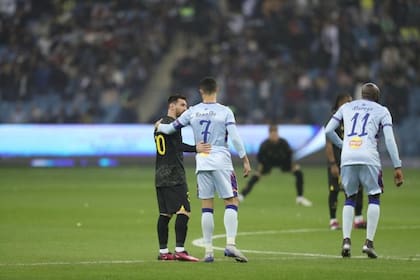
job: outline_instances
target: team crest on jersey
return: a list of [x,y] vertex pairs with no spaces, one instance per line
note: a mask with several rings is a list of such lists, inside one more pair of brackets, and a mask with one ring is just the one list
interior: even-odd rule
[[362,144],[362,138],[358,136],[354,136],[356,137],[351,138],[349,142],[349,144],[350,148],[355,149],[359,149]]

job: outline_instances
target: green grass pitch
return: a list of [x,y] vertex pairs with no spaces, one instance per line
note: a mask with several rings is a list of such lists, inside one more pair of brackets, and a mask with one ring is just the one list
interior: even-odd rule
[[[418,170],[405,169],[405,185],[398,190],[392,183],[392,170],[386,169],[384,173],[385,191],[381,203],[381,218],[375,241],[379,258],[375,260],[368,259],[360,252],[365,236],[365,230],[353,230],[352,259],[340,258],[341,231],[331,231],[328,227],[327,188],[325,167],[303,166],[305,178],[306,195],[315,205],[309,209],[295,205],[295,193],[293,177],[289,174],[274,170],[271,175],[262,178],[251,194],[240,206],[237,246],[245,252],[249,259],[249,263],[239,263],[223,256],[223,251],[217,249],[215,263],[160,262],[156,260],[158,249],[156,226],[158,213],[154,185],[154,165],[111,168],[36,169],[4,167],[0,168],[0,279],[199,279],[394,279],[420,279],[420,190],[419,186],[420,174]],[[187,169],[193,212],[190,222],[186,246],[191,255],[202,257],[205,251],[191,243],[201,237],[200,218],[200,204],[196,197],[194,171],[191,167]],[[222,202],[218,201],[215,213],[215,235],[224,234]],[[216,248],[223,248],[225,240],[222,235],[214,240]],[[170,226],[170,250],[174,247],[173,220]],[[342,194],[339,199],[338,216],[341,220]],[[241,187],[245,182],[245,178],[238,178]],[[238,176],[242,170],[236,169]]]

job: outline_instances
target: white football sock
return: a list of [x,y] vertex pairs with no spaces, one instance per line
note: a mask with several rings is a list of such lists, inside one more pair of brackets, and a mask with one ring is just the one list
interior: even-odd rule
[[162,254],[166,254],[169,253],[169,249],[167,248],[163,249],[161,249],[158,251]]
[[380,206],[377,204],[368,203],[367,214],[367,221],[366,238],[372,241],[374,240],[375,235],[380,215]]
[[206,251],[207,252],[212,252],[213,250],[212,243],[212,239],[214,228],[214,218],[213,213],[207,212],[203,212],[202,215],[201,223],[202,229],[203,239]]
[[226,232],[226,243],[231,245],[235,245],[235,241],[237,233],[238,225],[238,214],[236,210],[230,208],[226,208],[224,214],[224,224]]
[[185,248],[183,247],[175,247],[175,252],[184,252],[185,250]]
[[364,218],[363,220],[363,215],[358,215],[360,216],[355,216],[354,218],[354,222],[357,223],[363,222]]
[[353,224],[354,212],[354,207],[349,205],[344,205],[342,215],[343,224],[342,225],[343,239],[346,238],[350,238]]

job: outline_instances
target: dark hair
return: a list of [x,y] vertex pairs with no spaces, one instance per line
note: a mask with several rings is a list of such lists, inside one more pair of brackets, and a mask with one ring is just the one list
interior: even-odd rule
[[379,101],[380,90],[379,90],[378,86],[373,83],[364,83],[362,87],[362,98],[365,99],[377,102]]
[[278,126],[275,124],[269,124],[269,132],[276,131],[278,131]]
[[343,99],[347,98],[351,98],[351,95],[347,93],[341,93],[343,94],[338,94],[336,97],[336,99],[334,105],[332,109],[332,112],[336,112],[339,108],[339,103],[341,103]]
[[215,79],[211,77],[206,77],[200,81],[199,88],[200,89],[206,93],[211,93],[216,92],[217,88],[217,83]]
[[174,95],[171,95],[168,99],[168,105],[172,103],[176,103],[179,99],[187,100],[187,98],[185,96],[178,94]]

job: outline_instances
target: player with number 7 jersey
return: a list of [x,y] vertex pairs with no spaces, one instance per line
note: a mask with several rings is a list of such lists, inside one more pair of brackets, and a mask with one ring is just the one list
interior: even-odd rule
[[200,81],[199,90],[202,98],[202,102],[190,108],[170,124],[162,124],[158,121],[155,125],[157,131],[167,134],[173,133],[185,126],[190,125],[193,131],[195,142],[204,142],[212,145],[210,153],[200,153],[196,155],[197,194],[201,201],[202,211],[202,222],[203,242],[205,249],[204,262],[214,262],[213,236],[214,224],[214,199],[217,194],[225,203],[224,222],[226,233],[226,247],[224,252],[225,256],[231,257],[240,262],[247,262],[248,260],[236,246],[236,238],[238,227],[238,186],[228,145],[228,135],[231,140],[239,156],[243,160],[244,176],[248,176],[251,169],[242,140],[238,132],[233,112],[227,106],[217,103],[217,96],[219,88],[215,79],[211,77],[206,77]]
[[[225,170],[233,170],[231,155],[228,146],[228,130],[235,125],[235,119],[233,113],[228,107],[218,103],[200,103],[191,107],[182,115],[174,123],[175,128],[179,128],[189,124],[192,128],[194,133],[195,142],[203,141],[212,145],[211,155],[202,153],[196,154],[196,170],[198,171],[224,169]],[[241,153],[245,153],[242,149]]]

